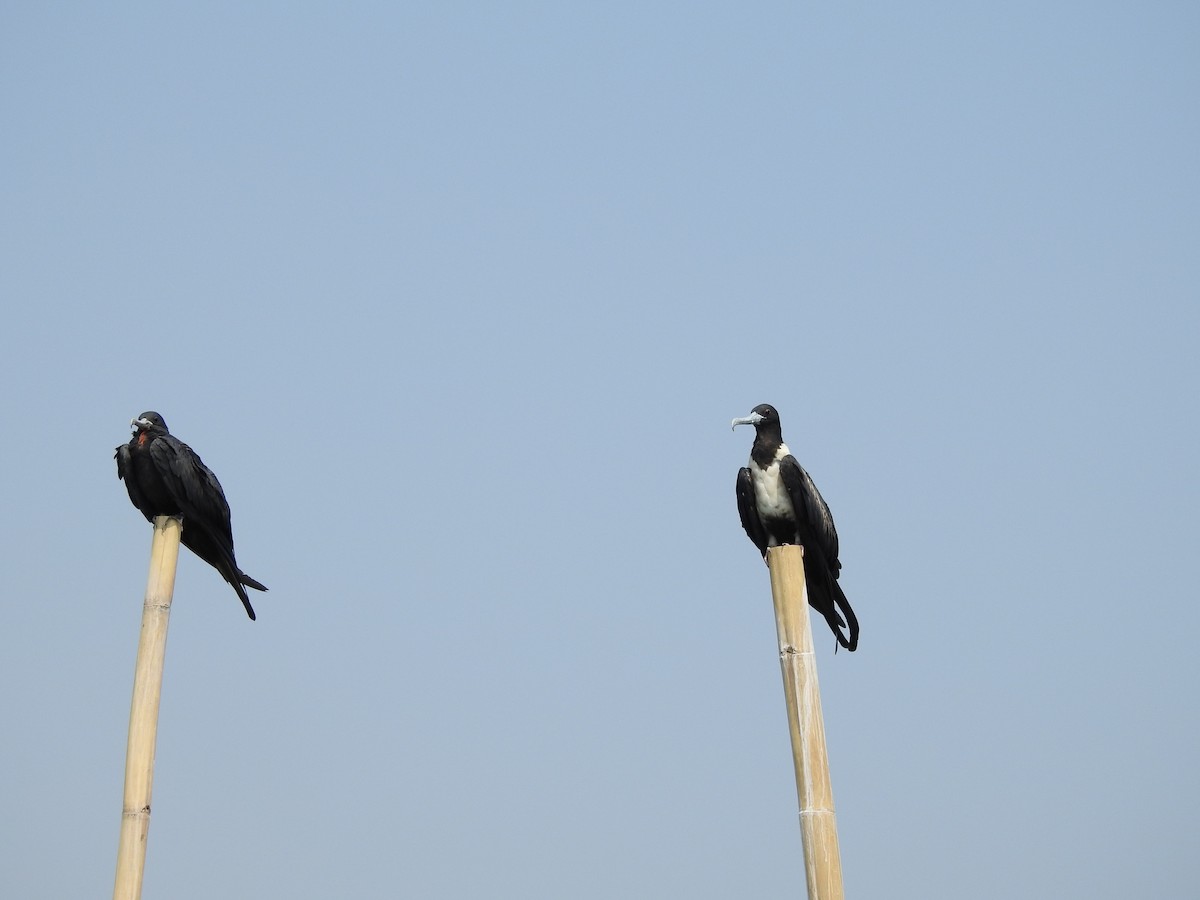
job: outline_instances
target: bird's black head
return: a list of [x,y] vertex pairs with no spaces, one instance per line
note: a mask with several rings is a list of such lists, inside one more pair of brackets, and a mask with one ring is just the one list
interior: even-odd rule
[[778,433],[780,429],[780,421],[778,411],[769,404],[760,404],[754,408],[749,416],[734,419],[732,423],[733,429],[740,425],[753,425],[760,432],[773,432]]
[[161,415],[154,411],[146,411],[141,414],[130,423],[135,433],[146,432],[154,434],[168,434],[169,432],[165,421]]

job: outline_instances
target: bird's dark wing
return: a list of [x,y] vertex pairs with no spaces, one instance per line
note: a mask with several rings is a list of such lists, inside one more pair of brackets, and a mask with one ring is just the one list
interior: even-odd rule
[[792,501],[797,519],[798,527],[807,550],[818,550],[835,578],[840,570],[838,538],[832,516],[826,504],[809,475],[792,455],[788,455],[781,461],[780,470],[782,479]]
[[736,487],[738,508],[742,526],[754,544],[765,557],[768,545],[768,537],[760,519],[755,501],[754,489],[749,468],[743,466],[739,471],[737,478]]
[[183,515],[185,533],[190,529],[194,532],[199,526],[221,541],[232,555],[232,534],[230,510],[219,481],[190,447],[171,435],[163,435],[154,440],[148,449],[151,459]]
[[145,511],[145,503],[140,488],[134,475],[131,452],[127,444],[122,444],[115,449],[118,478],[125,482],[126,489],[132,503],[145,517],[148,521],[152,521],[154,517]]

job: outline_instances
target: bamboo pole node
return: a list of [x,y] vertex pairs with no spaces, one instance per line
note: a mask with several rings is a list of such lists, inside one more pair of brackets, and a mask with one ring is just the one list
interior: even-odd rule
[[140,900],[151,809],[151,798],[157,729],[166,641],[182,528],[182,522],[176,517],[160,516],[155,518],[149,572],[136,661],[127,745],[122,815],[113,900]]
[[824,729],[803,566],[803,548],[797,544],[769,548],[767,555],[779,645],[779,653],[793,753],[807,889],[809,900],[844,900],[842,872]]

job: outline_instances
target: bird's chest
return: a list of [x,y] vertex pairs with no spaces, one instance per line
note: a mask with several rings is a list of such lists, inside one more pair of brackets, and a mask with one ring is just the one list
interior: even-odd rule
[[795,510],[790,496],[783,482],[778,459],[774,459],[766,467],[760,467],[757,463],[751,462],[751,472],[756,504],[760,517],[767,519],[779,519],[795,521]]
[[177,513],[178,506],[149,452],[149,444],[131,446],[130,463],[133,471],[132,476],[141,493],[149,512],[155,515]]

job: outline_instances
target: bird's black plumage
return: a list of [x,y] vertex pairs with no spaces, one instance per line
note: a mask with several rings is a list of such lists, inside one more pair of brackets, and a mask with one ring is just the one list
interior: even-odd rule
[[256,618],[245,588],[266,591],[266,587],[240,570],[235,559],[230,510],[219,481],[190,447],[170,434],[163,418],[157,412],[147,411],[131,422],[135,432],[129,443],[116,448],[117,476],[124,480],[131,502],[151,522],[160,515],[181,517],[183,523],[181,542],[218,571],[235,589],[251,620]]
[[790,544],[803,544],[805,576],[810,605],[823,615],[841,646],[850,651],[856,650],[859,632],[858,621],[838,582],[840,570],[838,537],[830,511],[809,475],[792,455],[782,439],[779,413],[767,403],[754,408],[750,416],[733,420],[733,425],[750,424],[755,426],[756,436],[750,455],[750,465],[739,470],[736,487],[738,507],[743,528],[765,559],[769,547]]

